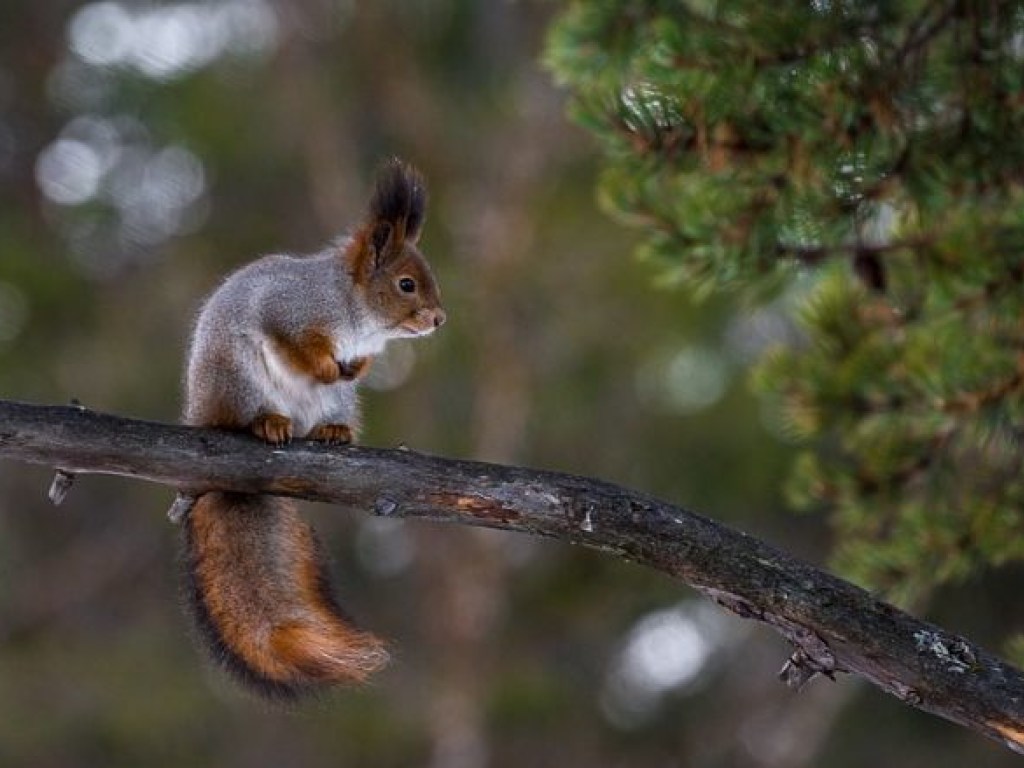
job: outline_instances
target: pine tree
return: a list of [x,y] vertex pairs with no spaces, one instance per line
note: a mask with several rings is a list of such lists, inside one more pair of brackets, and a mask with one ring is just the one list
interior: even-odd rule
[[771,350],[756,368],[755,384],[804,448],[792,472],[790,496],[797,506],[828,511],[837,533],[836,564],[848,575],[905,603],[923,599],[933,587],[1024,555],[1024,1],[829,0],[765,3],[755,0],[588,0],[571,3],[549,35],[546,62],[572,92],[572,113],[597,139],[606,165],[600,187],[604,207],[645,232],[641,254],[657,263],[665,276],[704,292],[739,289],[747,294],[770,295],[804,275],[808,284],[795,311],[805,342]]

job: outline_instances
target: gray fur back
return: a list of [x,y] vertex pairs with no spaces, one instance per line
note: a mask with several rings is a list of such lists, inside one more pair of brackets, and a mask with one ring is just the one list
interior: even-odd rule
[[336,361],[380,353],[387,337],[381,322],[366,312],[336,249],[308,257],[273,255],[258,260],[229,275],[204,303],[195,325],[187,367],[185,422],[191,424],[214,424],[228,409],[236,423],[229,426],[248,426],[260,412],[276,413],[292,419],[294,436],[303,437],[317,424],[336,423],[358,428],[358,406],[355,383],[343,380],[326,386],[295,370],[276,352],[273,337],[293,338],[309,327],[322,328],[334,341]]

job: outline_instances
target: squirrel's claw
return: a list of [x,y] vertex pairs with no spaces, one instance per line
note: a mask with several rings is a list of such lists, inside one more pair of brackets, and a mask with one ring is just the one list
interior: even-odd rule
[[292,424],[290,419],[279,414],[267,413],[257,416],[250,427],[255,435],[266,442],[279,447],[292,441]]
[[322,424],[315,427],[308,435],[308,439],[323,442],[329,445],[345,445],[353,442],[353,432],[350,426],[346,424]]

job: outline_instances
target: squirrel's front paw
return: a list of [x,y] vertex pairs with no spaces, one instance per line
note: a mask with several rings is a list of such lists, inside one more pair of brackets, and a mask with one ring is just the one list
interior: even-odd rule
[[313,376],[319,383],[327,385],[337,382],[340,378],[344,378],[340,364],[328,355],[317,358],[313,371]]
[[330,445],[343,445],[353,443],[353,433],[351,427],[346,424],[321,424],[313,428],[308,435],[308,439],[326,443]]
[[340,378],[347,381],[355,380],[365,375],[369,368],[372,357],[365,356],[343,361],[338,363]]
[[280,446],[290,442],[292,438],[292,423],[290,419],[282,415],[273,413],[265,413],[257,416],[251,426],[252,432],[261,439],[276,446]]

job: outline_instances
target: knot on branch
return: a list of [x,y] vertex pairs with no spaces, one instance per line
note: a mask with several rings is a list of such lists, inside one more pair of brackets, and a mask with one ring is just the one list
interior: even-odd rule
[[836,671],[843,671],[826,641],[814,631],[792,620],[760,607],[741,597],[713,588],[704,587],[699,589],[718,604],[743,618],[758,620],[776,628],[796,649],[780,670],[779,677],[789,687],[798,691],[819,673],[834,681]]

